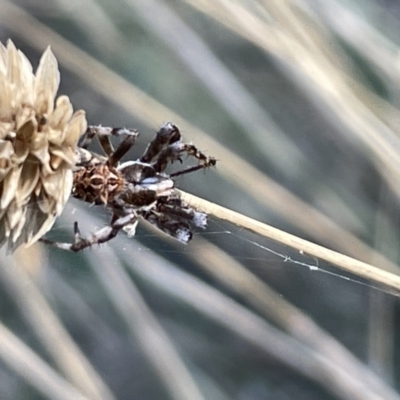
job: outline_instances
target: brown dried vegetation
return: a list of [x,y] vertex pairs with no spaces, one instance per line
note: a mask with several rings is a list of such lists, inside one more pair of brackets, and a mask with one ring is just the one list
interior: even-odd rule
[[55,100],[60,80],[57,62],[49,47],[41,58],[36,74],[32,70],[32,66],[24,54],[16,48],[12,42],[8,41],[7,46],[0,44],[0,221],[0,245],[7,243],[10,251],[22,244],[32,244],[51,228],[55,220],[61,213],[71,193],[72,181],[72,169],[75,164],[75,152],[78,140],[86,128],[85,112],[81,110],[74,113],[69,98],[62,95]]

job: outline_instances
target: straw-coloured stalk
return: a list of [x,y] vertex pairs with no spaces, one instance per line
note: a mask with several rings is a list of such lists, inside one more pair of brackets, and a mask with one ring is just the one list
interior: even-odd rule
[[78,140],[86,128],[85,112],[81,110],[73,113],[73,108],[67,96],[60,96],[55,100],[60,80],[57,61],[49,48],[44,52],[35,75],[32,70],[32,66],[24,54],[9,40],[6,47],[0,43],[0,215],[0,246],[7,242],[9,250],[13,250],[21,244],[32,244],[51,228],[55,220],[61,213],[70,195],[72,186],[72,168],[75,164],[75,152]]

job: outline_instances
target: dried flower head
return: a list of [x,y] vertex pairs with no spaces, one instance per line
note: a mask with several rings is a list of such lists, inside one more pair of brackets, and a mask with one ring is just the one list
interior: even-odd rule
[[42,56],[35,75],[32,66],[24,54],[9,40],[6,47],[0,43],[0,227],[0,245],[7,243],[10,251],[22,244],[32,244],[51,228],[56,218],[62,211],[71,193],[72,183],[72,169],[75,164],[75,153],[79,137],[86,129],[85,113],[81,110],[74,113],[68,96],[60,96],[55,100],[60,80],[57,62],[49,47]]

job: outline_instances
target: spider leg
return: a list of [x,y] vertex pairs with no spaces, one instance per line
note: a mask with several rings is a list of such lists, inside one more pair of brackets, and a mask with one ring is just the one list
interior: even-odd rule
[[86,131],[83,136],[83,139],[80,144],[80,147],[86,150],[96,134],[96,130],[95,127],[91,126],[88,126]]
[[74,223],[74,243],[66,243],[56,242],[46,239],[40,239],[40,241],[54,246],[62,249],[77,252],[82,250],[95,244],[99,244],[107,242],[113,239],[124,226],[131,224],[137,219],[137,214],[133,212],[128,214],[121,217],[115,214],[114,213],[110,225],[103,228],[99,230],[94,234],[86,239],[82,237],[77,222]]
[[179,130],[176,126],[169,122],[166,122],[157,133],[155,138],[150,142],[140,160],[141,162],[146,163],[151,163],[165,148],[167,146],[173,143],[177,142],[181,139],[181,135]]
[[211,167],[216,165],[216,159],[211,157],[212,158],[209,158],[208,162],[189,167],[180,171],[179,171],[172,173],[169,175],[171,178],[197,171],[197,170],[204,169]]
[[177,160],[181,161],[181,155],[185,152],[188,156],[192,156],[198,160],[199,164],[177,172],[169,174],[171,177],[180,175],[196,171],[200,169],[211,167],[216,165],[216,158],[206,156],[206,155],[198,150],[195,146],[190,144],[185,144],[182,140],[171,144],[162,151],[159,155],[156,161],[153,166],[156,171],[160,172],[164,171],[167,167],[169,163],[172,163]]
[[195,228],[199,228],[204,229],[207,224],[207,216],[205,213],[197,211],[184,202],[180,198],[174,197],[165,197],[160,199],[153,209],[150,210],[141,214],[142,217],[156,227],[170,236],[185,244],[190,241],[193,235],[192,230]]
[[105,154],[105,155],[109,157],[113,153],[114,149],[109,137],[110,136],[98,136],[98,139],[101,146]]
[[170,162],[171,163],[177,160],[181,161],[182,152],[199,160],[199,165],[187,168],[187,169],[171,174],[170,176],[177,176],[212,166],[216,166],[216,158],[208,157],[197,149],[194,145],[184,143],[179,130],[176,126],[169,122],[166,122],[157,133],[155,137],[148,146],[140,159],[141,162],[146,163],[151,163],[156,172],[164,172]]
[[97,137],[105,154],[109,157],[114,153],[114,149],[110,140],[110,136],[125,136],[137,138],[138,133],[136,130],[125,128],[118,128],[104,127],[99,125],[97,126],[88,126],[88,127],[84,135],[84,138],[80,145],[80,148],[87,149],[89,145],[95,136]]
[[116,166],[117,164],[121,159],[130,149],[134,144],[137,136],[127,136],[119,145],[116,150],[111,153],[113,154],[110,154],[108,159],[107,164],[112,166]]

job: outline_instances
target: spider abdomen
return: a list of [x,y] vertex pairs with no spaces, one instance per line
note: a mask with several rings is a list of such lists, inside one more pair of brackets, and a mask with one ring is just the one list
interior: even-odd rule
[[97,204],[107,204],[120,194],[124,186],[124,180],[120,172],[118,172],[115,168],[105,164],[97,164],[92,166],[80,169],[74,172],[73,188],[72,193],[74,197],[87,202]]

